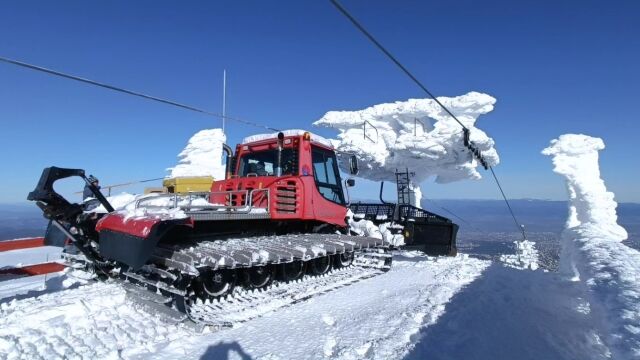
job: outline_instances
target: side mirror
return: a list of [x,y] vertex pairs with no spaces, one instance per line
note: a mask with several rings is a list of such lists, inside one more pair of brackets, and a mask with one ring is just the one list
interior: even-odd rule
[[346,184],[348,187],[352,187],[355,186],[355,179],[351,178],[349,179],[347,179]]
[[349,159],[349,163],[350,171],[351,175],[357,175],[359,171],[358,164],[358,160],[356,156],[355,155],[351,155]]

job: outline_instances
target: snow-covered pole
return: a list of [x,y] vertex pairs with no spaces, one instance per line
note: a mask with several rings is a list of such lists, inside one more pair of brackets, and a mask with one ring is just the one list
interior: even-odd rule
[[587,293],[592,315],[603,325],[604,342],[611,351],[613,359],[640,359],[640,261],[640,252],[627,246],[623,242],[628,236],[626,230],[617,223],[616,204],[614,194],[608,191],[601,177],[598,161],[598,152],[606,147],[601,139],[579,134],[564,134],[554,141],[542,153],[552,157],[555,172],[565,177],[569,198],[569,212],[566,227],[561,238],[562,247],[560,261],[561,270],[575,281],[581,281],[589,289]]
[[575,281],[580,280],[580,275],[576,266],[574,255],[575,238],[582,238],[584,230],[589,229],[589,236],[597,235],[610,240],[621,241],[628,237],[626,230],[617,224],[616,203],[614,199],[614,194],[607,191],[605,184],[600,175],[598,152],[606,147],[600,138],[596,138],[585,135],[565,134],[554,140],[548,148],[544,149],[542,153],[553,157],[554,171],[565,177],[569,200],[568,217],[563,235],[561,263],[561,273]]

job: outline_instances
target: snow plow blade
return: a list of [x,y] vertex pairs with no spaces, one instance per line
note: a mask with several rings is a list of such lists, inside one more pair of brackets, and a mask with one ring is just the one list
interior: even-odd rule
[[47,246],[64,247],[68,239],[66,235],[55,226],[53,225],[52,221],[49,221],[47,228],[45,232],[44,241],[44,245]]

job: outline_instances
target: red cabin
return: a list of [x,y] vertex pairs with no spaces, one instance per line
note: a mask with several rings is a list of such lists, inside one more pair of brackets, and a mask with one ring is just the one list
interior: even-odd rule
[[209,200],[211,204],[255,215],[255,218],[269,218],[275,221],[304,221],[331,224],[340,227],[345,227],[346,203],[336,157],[333,147],[329,141],[321,137],[302,130],[291,130],[275,134],[257,135],[246,138],[236,148],[235,155],[228,158],[227,173],[226,179],[213,182]]

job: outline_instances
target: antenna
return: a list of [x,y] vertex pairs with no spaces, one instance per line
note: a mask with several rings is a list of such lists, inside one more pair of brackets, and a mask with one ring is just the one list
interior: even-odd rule
[[223,88],[222,109],[222,132],[225,133],[226,112],[226,69],[224,69],[223,72]]

